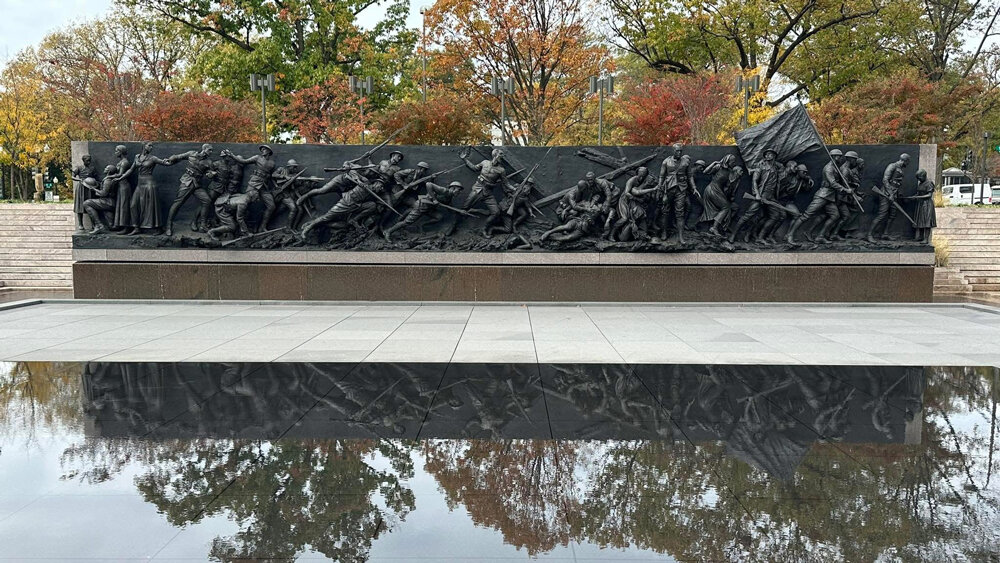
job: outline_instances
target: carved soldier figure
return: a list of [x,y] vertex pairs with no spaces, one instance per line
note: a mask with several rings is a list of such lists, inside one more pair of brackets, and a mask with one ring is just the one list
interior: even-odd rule
[[659,232],[661,240],[667,240],[670,229],[669,222],[672,214],[678,243],[683,243],[683,232],[686,225],[686,211],[687,200],[691,193],[696,191],[689,157],[683,154],[683,145],[678,143],[673,145],[674,154],[666,158],[661,165],[659,174],[658,185],[661,191],[661,199],[659,203],[657,217],[659,224]]
[[[87,178],[93,178],[96,182],[98,179],[97,167],[92,164],[92,158],[89,154],[81,156],[82,165],[76,167],[72,170],[72,174],[74,182],[74,210],[76,221],[76,231],[81,233],[84,229],[83,217],[87,214],[84,208],[85,201],[91,197],[90,190],[86,189],[83,184]],[[91,226],[96,227],[96,222]]]
[[494,149],[489,160],[485,159],[478,163],[474,163],[468,159],[469,153],[468,149],[459,155],[469,169],[478,174],[477,179],[461,208],[466,211],[480,205],[486,208],[488,213],[483,228],[483,236],[487,237],[491,235],[491,226],[500,221],[502,212],[493,192],[494,188],[502,190],[507,181],[506,174],[502,161],[504,152],[500,149]]
[[[274,210],[277,203],[288,210],[289,216],[287,227],[290,231],[296,229],[301,213],[300,209],[296,202],[297,196],[295,186],[299,179],[292,179],[303,170],[295,159],[290,159],[285,166],[277,168],[273,175],[274,183],[274,191],[268,190],[262,192],[260,196],[265,206],[265,215],[270,218],[267,214],[267,209]],[[268,230],[268,224],[262,222],[261,230]]]
[[[776,160],[777,153],[772,149],[765,149],[763,162],[753,170],[752,181],[752,191],[755,199],[741,217],[729,237],[729,242],[734,242],[743,227],[752,220],[758,220],[762,215],[765,219],[765,226],[767,221],[778,221],[782,215],[780,211],[775,209],[775,205],[770,205],[766,202],[776,203],[779,181],[782,171]],[[762,242],[774,242],[764,240]]]
[[215,203],[215,213],[219,218],[221,225],[208,231],[208,233],[212,238],[217,239],[226,234],[232,234],[236,237],[243,235],[250,234],[251,230],[246,221],[249,205],[259,199],[260,192],[256,190],[251,190],[246,193],[228,193],[221,196]]
[[[212,171],[212,164],[209,158],[214,150],[210,144],[203,144],[199,151],[190,151],[169,157],[168,161],[177,162],[187,159],[187,167],[181,178],[177,195],[168,212],[165,234],[171,237],[174,218],[185,201],[194,193],[202,208],[210,206],[212,202],[207,192],[201,186],[202,179],[208,174],[215,175]],[[191,227],[192,231],[199,232],[203,230],[198,221],[198,217],[208,217],[208,211],[200,210],[193,221]]]
[[[377,211],[376,205],[382,202],[386,202],[386,184],[382,181],[369,182],[367,178],[359,175],[355,180],[355,185],[341,197],[334,206],[323,215],[308,222],[303,226],[301,237],[306,238],[311,231],[320,225],[352,222],[357,223],[361,218]],[[312,192],[324,189],[325,187]]]
[[[269,188],[276,166],[273,156],[273,149],[267,145],[258,145],[260,154],[249,157],[236,155],[227,150],[223,150],[221,155],[230,157],[241,165],[255,164],[246,188],[247,193],[253,191],[258,192],[257,197],[261,197],[261,194]],[[270,214],[266,210],[259,229],[266,229],[266,225],[270,218]]]
[[653,182],[646,167],[639,167],[635,175],[627,180],[625,187],[619,197],[617,219],[612,227],[610,235],[611,239],[624,242],[647,238],[647,208],[649,199],[658,189],[657,185]]
[[807,192],[811,190],[814,184],[813,180],[810,178],[807,166],[790,161],[790,167],[786,167],[786,171],[779,183],[776,200],[785,210],[774,208],[778,213],[765,223],[760,234],[760,238],[771,240],[780,227],[788,220],[793,218],[798,211],[795,203],[795,199],[799,193]]
[[434,223],[440,222],[445,217],[440,204],[451,205],[457,195],[464,189],[461,183],[453,180],[447,187],[431,182],[426,182],[426,192],[418,197],[416,203],[403,218],[385,231],[384,235],[387,241],[391,241],[391,235],[396,231],[407,227],[417,222],[420,218],[430,215],[434,216]]
[[842,184],[839,168],[845,161],[843,152],[838,149],[834,149],[829,152],[832,160],[824,166],[822,174],[822,182],[819,190],[814,194],[813,199],[807,208],[792,224],[786,236],[786,241],[790,244],[794,244],[794,235],[799,227],[821,211],[826,220],[820,230],[817,242],[824,243],[830,242],[825,238],[826,231],[835,224],[839,218],[839,210],[836,203],[837,194],[850,188]]
[[492,233],[497,231],[509,233],[513,233],[519,225],[530,217],[531,211],[528,196],[535,188],[535,181],[533,177],[524,179],[524,186],[518,191],[519,187],[507,182],[504,187],[504,197],[500,202],[502,225],[495,225],[490,227]]
[[242,192],[243,170],[243,165],[237,161],[231,153],[223,151],[221,155],[224,161],[229,166],[229,171],[228,182],[226,192],[231,194]]
[[214,223],[214,204],[221,196],[227,193],[230,187],[231,166],[225,157],[211,162],[211,175],[206,174],[210,179],[206,189],[209,199],[210,205],[200,207],[195,221],[203,226],[207,229],[210,223]]
[[846,232],[843,237],[841,233],[860,211],[859,207],[855,198],[859,196],[864,162],[855,151],[849,151],[844,154],[845,162],[841,167],[841,175],[847,180],[847,184],[853,192],[840,192],[837,200],[840,217],[829,233],[830,240],[841,240],[846,237]]
[[872,222],[867,237],[868,242],[876,242],[877,231],[882,230],[881,238],[888,238],[888,232],[896,216],[896,209],[893,202],[898,200],[904,177],[904,172],[912,158],[904,152],[896,162],[889,164],[884,171],[881,190],[883,194],[878,194],[878,204],[876,216]]
[[732,215],[738,210],[738,205],[735,200],[735,192],[743,173],[742,168],[736,165],[737,160],[735,155],[727,154],[719,161],[712,162],[705,168],[704,173],[711,175],[711,179],[703,194],[702,200],[703,210],[699,222],[713,222],[708,232],[713,235],[720,237],[727,228]]
[[391,195],[390,203],[394,206],[398,203],[402,202],[407,203],[415,203],[416,195],[426,191],[426,185],[430,180],[414,183],[422,178],[428,176],[429,166],[425,161],[419,161],[414,169],[403,169],[395,174],[395,185]]
[[906,198],[916,200],[916,209],[914,214],[915,240],[927,244],[931,241],[932,230],[936,225],[936,212],[933,200],[935,188],[934,182],[928,179],[927,172],[922,169],[917,171],[916,176],[918,183],[916,195]]
[[583,179],[566,195],[567,199],[569,212],[568,215],[571,216],[583,211],[583,203],[588,203],[596,195],[599,201],[605,206],[605,210],[609,209],[614,196],[616,189],[612,182],[602,178],[597,178],[594,172],[588,171]]
[[568,242],[577,240],[592,233],[599,222],[604,210],[600,194],[593,194],[589,201],[577,203],[575,208],[578,214],[569,218],[565,223],[547,231],[540,237],[541,242],[550,239],[559,242]]

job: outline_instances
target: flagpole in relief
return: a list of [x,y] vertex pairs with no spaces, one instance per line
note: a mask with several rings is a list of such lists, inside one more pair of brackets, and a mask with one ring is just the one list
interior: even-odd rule
[[[835,164],[835,166],[844,184],[844,186],[849,188],[849,184],[840,167],[836,165],[833,157],[818,131],[815,125],[812,121],[800,99],[799,100],[799,105],[802,109],[813,131],[820,142],[830,161]],[[863,206],[860,200],[856,194],[852,192],[852,196],[860,211],[864,212]]]

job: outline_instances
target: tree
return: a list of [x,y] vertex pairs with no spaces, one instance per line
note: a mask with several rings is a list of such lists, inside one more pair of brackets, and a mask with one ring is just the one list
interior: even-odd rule
[[[732,65],[745,72],[759,69],[762,74],[762,86],[766,91],[775,77],[784,76],[794,84],[769,104],[776,105],[809,87],[808,76],[799,76],[794,71],[794,62],[816,42],[840,31],[849,32],[856,26],[875,19],[888,2],[884,0],[792,0],[781,2],[766,0],[732,0],[686,1],[679,5],[667,0],[609,0],[609,24],[621,48],[645,61],[653,68],[681,73],[690,73],[702,69],[717,71]],[[841,51],[844,56],[850,55],[849,51]]]
[[[403,72],[412,53],[417,34],[404,26],[409,9],[408,0],[347,0],[336,2],[325,0],[297,0],[293,1],[247,0],[236,2],[212,2],[205,0],[123,0],[130,5],[140,6],[179,23],[198,35],[216,38],[222,43],[221,47],[203,53],[189,71],[189,77],[210,91],[238,100],[251,95],[247,78],[250,73],[276,73],[280,90],[290,92],[325,84],[330,78],[355,74],[375,77],[377,93],[369,102],[375,107],[384,107],[394,95],[413,86]],[[378,24],[367,30],[358,26],[357,17],[370,8],[384,5],[385,12]],[[284,96],[275,96],[282,105],[292,100]]]
[[619,109],[616,125],[624,129],[624,140],[630,144],[653,145],[667,145],[677,142],[692,144],[704,144],[716,142],[727,115],[723,115],[723,110],[733,113],[732,95],[722,74],[699,73],[678,75],[658,80],[647,80],[625,90],[618,101]]
[[58,126],[52,121],[47,98],[43,97],[42,83],[33,60],[33,52],[27,51],[10,63],[0,73],[0,150],[0,162],[9,166],[9,176],[11,195],[19,188],[20,199],[29,199],[34,188],[26,172],[30,168],[47,164],[54,156],[48,143],[58,131]]
[[166,141],[193,142],[253,142],[260,139],[260,131],[257,121],[258,117],[255,106],[250,102],[233,101],[217,95],[200,92],[184,92],[171,91],[160,93],[151,107],[136,116],[136,133],[143,139]]
[[364,101],[349,89],[346,77],[342,76],[328,79],[323,84],[300,89],[287,95],[288,101],[282,111],[282,118],[290,129],[307,142],[320,143],[353,143],[358,141],[362,129],[361,110],[359,103]]
[[425,103],[418,101],[407,101],[382,113],[376,120],[376,128],[386,135],[404,126],[408,126],[394,141],[399,144],[453,145],[468,144],[477,144],[489,138],[473,103],[450,92],[443,92],[431,98]]
[[[612,63],[608,51],[592,37],[589,16],[582,0],[490,0],[474,3],[458,0],[438,0],[426,15],[431,35],[441,48],[438,56],[440,63],[457,67],[472,65],[471,76],[454,85],[471,99],[488,90],[490,77],[513,78],[516,92],[506,98],[508,123],[502,127],[509,143],[536,145],[547,144],[562,131],[579,121],[589,77],[611,71]],[[494,126],[501,129],[499,96],[493,98],[488,111]]]

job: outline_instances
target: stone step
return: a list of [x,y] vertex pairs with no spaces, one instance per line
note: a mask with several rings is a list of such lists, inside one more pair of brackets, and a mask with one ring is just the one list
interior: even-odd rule
[[13,257],[24,257],[32,259],[47,259],[51,258],[60,259],[72,259],[72,248],[6,248],[0,247],[0,259],[10,259]]
[[22,277],[19,274],[42,275],[55,274],[72,275],[72,268],[67,268],[63,266],[0,266],[0,279],[9,277],[14,278]]
[[934,230],[935,235],[942,236],[956,236],[979,235],[996,235],[1000,236],[1000,227],[964,227],[955,229],[947,228],[938,228]]
[[0,248],[18,249],[19,248],[29,248],[27,247],[42,249],[71,249],[72,247],[71,243],[67,241],[54,240],[50,241],[41,240],[23,241],[17,241],[7,242],[0,239]]
[[3,286],[8,289],[11,288],[25,289],[30,288],[72,288],[72,279],[60,279],[58,280],[2,280]]
[[8,274],[0,273],[0,280],[2,280],[10,285],[20,282],[29,281],[72,281],[72,274],[64,273],[55,274],[43,273],[26,273]]
[[979,265],[971,265],[966,267],[956,268],[962,275],[977,274],[975,273],[995,272],[1000,271],[1000,264],[983,264]]

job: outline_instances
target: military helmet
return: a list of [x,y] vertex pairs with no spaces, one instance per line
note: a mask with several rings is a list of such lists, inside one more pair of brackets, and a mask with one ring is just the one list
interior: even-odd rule
[[91,177],[88,177],[83,180],[83,184],[91,188],[97,188],[98,184],[97,180]]
[[859,157],[858,153],[852,150],[853,151],[849,151],[843,155],[847,158],[851,158],[855,159],[859,158]]
[[290,159],[289,161],[288,159],[287,166],[290,167],[295,167],[299,166],[298,162],[296,160],[292,159]]
[[258,150],[264,150],[266,149],[269,153],[273,154],[273,149],[269,145],[263,144],[258,146]]
[[833,149],[829,151],[829,155],[833,157],[834,156],[844,156],[842,151],[839,149]]
[[404,154],[397,150],[394,150],[389,153],[389,157],[393,156],[394,155],[399,155],[400,158],[403,158]]
[[464,189],[464,187],[460,181],[452,181],[449,185],[450,188],[453,188]]
[[695,166],[700,166],[703,168],[707,166],[705,161],[700,159],[698,159],[692,164]]
[[428,169],[429,169],[429,165],[424,161],[419,161],[416,166],[419,168]]
[[804,164],[799,164],[795,167],[797,171],[808,172],[808,167]]
[[776,150],[772,148],[768,147],[763,152],[764,156],[770,153],[776,156],[778,154]]

